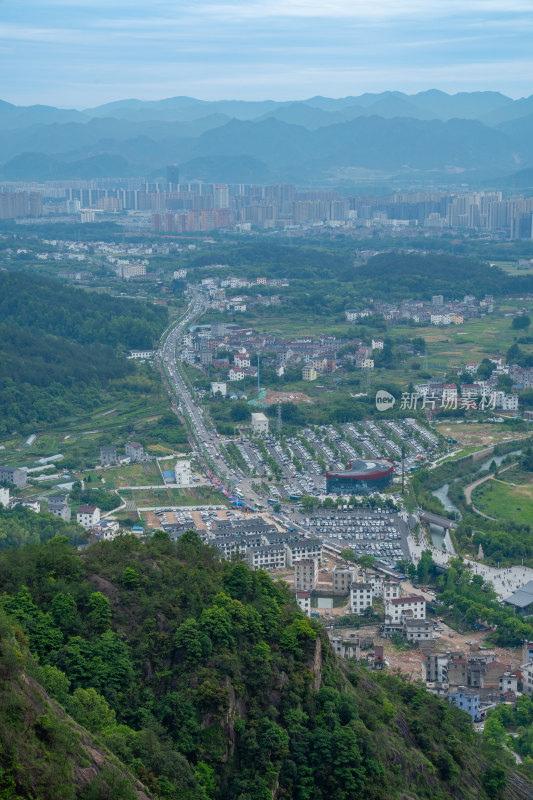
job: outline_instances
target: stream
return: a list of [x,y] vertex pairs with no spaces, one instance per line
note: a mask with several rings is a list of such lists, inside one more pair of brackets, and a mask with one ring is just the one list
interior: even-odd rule
[[[441,501],[446,511],[454,513],[458,521],[461,519],[461,513],[457,506],[452,502],[448,495],[449,483],[446,483],[431,493]],[[493,462],[499,467],[503,460],[510,455],[519,455],[522,451],[519,448],[504,455],[496,456],[491,456],[481,463],[480,472],[487,471]],[[439,549],[444,550],[443,546],[444,534],[441,528],[430,525],[432,541],[434,546]]]

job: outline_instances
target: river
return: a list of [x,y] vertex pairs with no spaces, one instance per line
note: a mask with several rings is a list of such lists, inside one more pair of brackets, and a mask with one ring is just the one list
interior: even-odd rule
[[[441,501],[446,511],[454,513],[459,521],[462,515],[459,509],[450,499],[448,495],[449,483],[446,483],[431,493]],[[495,463],[498,468],[503,460],[509,455],[519,455],[522,451],[518,449],[504,455],[496,456],[492,456],[482,463],[480,468],[480,472],[488,470],[491,464]],[[441,528],[431,525],[431,534],[433,545],[439,549],[443,550],[444,533]]]

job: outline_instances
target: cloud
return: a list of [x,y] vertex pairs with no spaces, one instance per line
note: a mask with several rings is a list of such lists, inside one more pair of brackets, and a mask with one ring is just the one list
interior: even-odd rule
[[387,0],[150,0],[43,0],[22,0],[4,5],[0,29],[0,64],[11,79],[3,81],[3,92],[13,102],[96,103],[125,96],[162,97],[166,92],[188,94],[201,93],[203,97],[244,96],[268,97],[282,94],[286,99],[319,93],[338,95],[385,89],[441,88],[450,91],[468,88],[496,88],[514,96],[526,93],[531,69],[529,57],[533,19],[530,0]]

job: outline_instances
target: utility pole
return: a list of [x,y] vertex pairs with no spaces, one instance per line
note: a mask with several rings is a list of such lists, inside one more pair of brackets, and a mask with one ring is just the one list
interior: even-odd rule
[[282,427],[282,420],[281,403],[278,402],[277,407],[277,429],[278,433],[281,433]]

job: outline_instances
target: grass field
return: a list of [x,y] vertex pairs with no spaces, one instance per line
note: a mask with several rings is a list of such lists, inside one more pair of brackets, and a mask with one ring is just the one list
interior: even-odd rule
[[455,439],[458,443],[475,449],[482,446],[489,446],[512,440],[517,438],[517,433],[512,431],[500,424],[484,423],[445,423],[437,425],[438,432],[447,438]]
[[140,464],[135,464],[113,468],[100,473],[100,477],[104,480],[106,489],[142,485],[159,484],[163,481],[156,462],[147,462]]
[[523,483],[512,486],[513,481],[508,482],[509,478],[506,472],[501,480],[489,480],[474,489],[472,496],[472,502],[477,509],[490,517],[529,526],[533,519],[533,483]]

